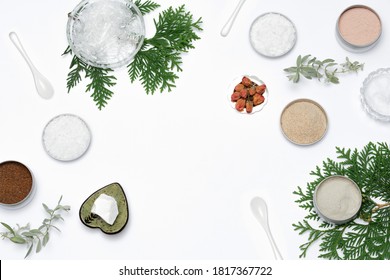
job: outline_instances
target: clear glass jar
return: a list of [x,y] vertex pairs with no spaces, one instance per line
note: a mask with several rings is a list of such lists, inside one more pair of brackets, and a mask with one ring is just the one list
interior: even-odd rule
[[67,37],[69,45],[73,53],[83,61],[89,65],[101,68],[109,69],[119,68],[128,65],[142,46],[145,34],[145,27],[142,14],[136,5],[130,0],[84,0],[76,6],[69,16],[67,26]]
[[390,68],[381,68],[369,74],[368,77],[364,80],[363,85],[360,90],[361,94],[361,99],[362,105],[365,111],[373,118],[380,121],[390,122]]

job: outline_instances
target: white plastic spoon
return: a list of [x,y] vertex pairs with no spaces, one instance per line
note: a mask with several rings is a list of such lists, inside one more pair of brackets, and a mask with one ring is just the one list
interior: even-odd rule
[[37,91],[40,96],[45,99],[49,99],[53,96],[54,92],[54,90],[51,84],[36,68],[28,56],[21,43],[16,33],[12,31],[9,35],[10,39],[21,54],[27,63],[32,73]]
[[235,20],[242,6],[245,2],[247,0],[240,0],[234,11],[226,23],[223,27],[220,34],[224,37],[227,36],[230,31]]
[[283,260],[283,258],[280,253],[271,233],[269,226],[268,219],[268,214],[266,202],[261,198],[259,197],[254,197],[251,202],[251,208],[253,213],[255,217],[264,229],[270,242],[274,255],[276,260]]

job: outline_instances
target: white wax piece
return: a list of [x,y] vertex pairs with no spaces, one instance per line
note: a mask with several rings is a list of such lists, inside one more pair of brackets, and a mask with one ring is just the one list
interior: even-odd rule
[[119,213],[117,202],[112,196],[109,196],[105,194],[101,194],[95,201],[92,207],[91,211],[92,213],[97,215],[103,219],[106,222],[111,225],[113,225]]

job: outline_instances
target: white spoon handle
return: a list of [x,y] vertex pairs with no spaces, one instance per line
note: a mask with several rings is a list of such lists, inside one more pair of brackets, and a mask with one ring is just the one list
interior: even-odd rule
[[229,18],[225,25],[223,27],[220,34],[224,37],[227,36],[230,31],[235,20],[242,6],[245,2],[247,0],[240,0],[240,1],[232,14]]
[[280,252],[277,246],[275,241],[274,240],[271,232],[269,228],[270,227],[264,227],[264,229],[267,235],[271,245],[274,255],[276,260],[283,260],[283,257],[282,257]]
[[9,32],[9,37],[12,42],[21,54],[27,63],[34,75],[37,70],[27,54],[24,48],[19,39],[19,38],[15,32],[11,32],[10,34]]

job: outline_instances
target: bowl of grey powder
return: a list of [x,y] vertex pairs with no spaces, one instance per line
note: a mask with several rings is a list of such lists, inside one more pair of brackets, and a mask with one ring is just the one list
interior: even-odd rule
[[362,203],[362,197],[360,189],[354,181],[344,176],[334,175],[336,176],[331,176],[323,180],[316,188],[313,197],[313,202],[316,210],[319,216],[326,221],[337,225],[346,223],[354,219],[359,211]]

